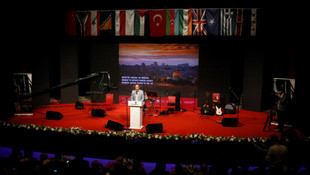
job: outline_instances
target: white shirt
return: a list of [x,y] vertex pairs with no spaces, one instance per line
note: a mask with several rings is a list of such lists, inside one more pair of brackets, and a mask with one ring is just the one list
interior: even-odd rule
[[136,92],[135,99],[135,101],[138,101],[138,92]]

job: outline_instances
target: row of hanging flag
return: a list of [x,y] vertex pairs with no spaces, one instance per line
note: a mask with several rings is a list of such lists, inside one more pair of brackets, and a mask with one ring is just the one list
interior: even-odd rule
[[241,36],[246,35],[255,36],[257,33],[257,14],[260,10],[256,8],[245,9],[243,8],[223,8],[215,9],[171,9],[149,10],[109,10],[71,11],[67,11],[65,19],[65,31],[68,36],[102,36],[106,35],[119,36],[149,36],[153,37],[166,36],[199,36],[210,35],[233,36]]

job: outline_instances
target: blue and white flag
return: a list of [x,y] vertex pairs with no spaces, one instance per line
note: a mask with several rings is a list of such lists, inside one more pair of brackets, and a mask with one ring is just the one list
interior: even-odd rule
[[233,17],[234,13],[233,9],[228,8],[226,9],[221,9],[220,18],[221,16],[220,31],[220,35],[225,36],[232,36],[233,34]]

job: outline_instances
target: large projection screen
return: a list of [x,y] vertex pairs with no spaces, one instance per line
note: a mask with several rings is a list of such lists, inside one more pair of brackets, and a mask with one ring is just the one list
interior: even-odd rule
[[164,44],[142,43],[135,44],[121,43],[119,46],[119,54],[120,82],[119,87],[122,95],[129,95],[135,84],[139,84],[144,91],[149,91],[156,92],[160,95],[172,95],[176,93],[180,93],[182,97],[188,97],[193,98],[197,89],[198,78],[199,44]]

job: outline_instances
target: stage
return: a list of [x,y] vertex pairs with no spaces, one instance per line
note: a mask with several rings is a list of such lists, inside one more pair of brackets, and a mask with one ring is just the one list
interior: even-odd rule
[[[141,133],[146,132],[146,126],[149,124],[162,123],[163,127],[163,133],[154,133],[161,135],[176,135],[187,136],[191,134],[202,134],[206,136],[223,137],[260,137],[267,138],[273,135],[281,136],[279,132],[267,129],[266,133],[263,131],[268,113],[243,110],[237,110],[237,114],[225,114],[222,116],[206,116],[200,114],[200,108],[194,109],[190,109],[183,111],[170,112],[168,115],[162,115],[158,112],[151,112],[145,111],[143,119],[143,128],[140,130],[133,130]],[[33,124],[37,126],[45,126],[53,128],[65,128],[78,127],[83,130],[100,131],[113,131],[105,127],[110,119],[123,125],[124,125],[124,129],[128,129],[127,124],[130,125],[129,112],[130,108],[125,105],[127,104],[116,104],[108,105],[100,103],[93,107],[91,103],[84,103],[85,108],[77,110],[74,104],[60,104],[35,107],[33,110],[33,116],[14,116],[6,120],[6,122],[10,122],[28,125]],[[239,123],[237,127],[225,127],[220,123],[224,117],[227,118],[234,118],[239,117]],[[46,111],[55,111],[60,112],[63,116],[63,118],[59,120],[50,120],[46,119]],[[107,115],[103,117],[92,117],[91,112],[91,108],[102,109],[106,111]],[[299,136],[303,137],[302,133],[296,130]],[[167,106],[162,106],[162,110],[166,110]],[[272,128],[276,126],[271,126]]]

